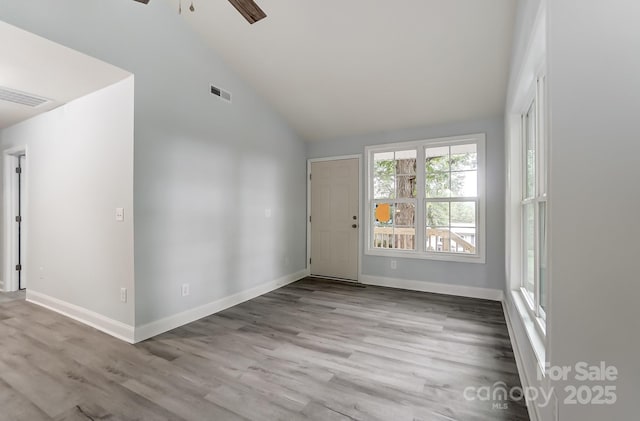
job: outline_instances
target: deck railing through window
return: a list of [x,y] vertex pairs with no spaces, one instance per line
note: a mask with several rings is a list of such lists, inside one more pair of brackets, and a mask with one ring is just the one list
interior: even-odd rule
[[[438,251],[474,254],[476,253],[476,248],[473,244],[454,232],[446,228],[428,228],[426,234],[426,251]],[[373,244],[375,248],[380,248],[406,250],[416,250],[416,243],[415,228],[374,227],[373,236]]]

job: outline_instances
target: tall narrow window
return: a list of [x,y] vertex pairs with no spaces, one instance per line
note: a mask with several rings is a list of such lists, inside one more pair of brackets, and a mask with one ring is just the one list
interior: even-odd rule
[[523,242],[523,289],[529,300],[534,301],[536,252],[535,249],[535,207],[536,185],[536,146],[537,142],[536,117],[536,101],[534,99],[525,115],[523,115],[523,184],[522,218],[523,224],[523,230],[522,234]]
[[544,329],[545,312],[547,300],[547,174],[544,121],[545,111],[544,84],[545,78],[542,76],[537,79],[535,95],[527,110],[522,116],[522,199],[521,203],[522,221],[522,291],[533,315],[540,321],[539,325]]
[[367,147],[369,174],[368,202],[369,208],[367,225],[369,226],[366,254],[476,262],[485,262],[481,243],[484,227],[483,175],[484,169],[484,135],[467,136]]
[[425,148],[425,180],[426,190],[425,198],[426,220],[426,250],[430,252],[445,252],[469,254],[476,254],[478,200],[477,189],[477,145],[472,143],[458,145],[429,147]]
[[373,248],[379,248],[400,249],[405,250],[415,250],[416,182],[416,169],[417,149],[390,152],[374,153],[374,204],[373,209],[374,231]]

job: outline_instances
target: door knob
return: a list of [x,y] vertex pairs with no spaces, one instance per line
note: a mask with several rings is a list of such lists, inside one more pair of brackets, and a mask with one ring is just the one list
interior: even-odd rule
[[357,228],[357,224],[352,224],[352,228]]

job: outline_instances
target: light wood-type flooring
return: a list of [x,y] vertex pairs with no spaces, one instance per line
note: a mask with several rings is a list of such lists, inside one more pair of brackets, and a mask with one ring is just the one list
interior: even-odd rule
[[0,294],[0,421],[79,420],[257,420],[392,420],[473,420],[506,421],[529,420],[523,402],[506,402],[506,409],[494,408],[491,401],[467,400],[464,396],[465,387],[490,386],[500,381],[511,387],[520,385],[501,305],[497,302],[376,287],[364,287],[318,279],[308,278],[136,345],[130,345],[44,308]]

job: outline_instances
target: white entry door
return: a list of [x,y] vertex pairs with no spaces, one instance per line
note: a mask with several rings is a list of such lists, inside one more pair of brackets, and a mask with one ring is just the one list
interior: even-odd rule
[[358,274],[358,239],[360,223],[358,216],[358,202],[359,164],[358,159],[343,159],[339,160],[311,162],[311,275],[332,277],[350,280],[357,280]]

